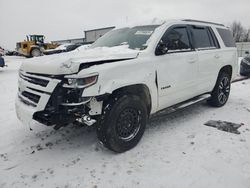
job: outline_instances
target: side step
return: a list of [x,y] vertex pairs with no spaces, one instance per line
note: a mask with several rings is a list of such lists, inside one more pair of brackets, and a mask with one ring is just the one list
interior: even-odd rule
[[201,102],[210,98],[212,96],[209,94],[204,94],[199,96],[198,96],[188,100],[172,106],[155,113],[156,114],[154,114],[150,117],[153,118],[157,116],[163,116],[171,113],[176,111],[187,107],[194,104]]

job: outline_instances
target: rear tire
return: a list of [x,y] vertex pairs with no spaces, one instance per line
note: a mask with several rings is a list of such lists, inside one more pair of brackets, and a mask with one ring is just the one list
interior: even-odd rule
[[124,152],[131,149],[137,145],[141,138],[145,130],[147,119],[147,112],[146,105],[142,102],[138,96],[132,95],[123,95],[125,96],[111,98],[104,107],[103,114],[100,118],[99,122],[98,122],[96,131],[97,133],[98,139],[102,142],[104,146],[113,151],[119,153]]
[[211,98],[208,100],[208,104],[215,107],[221,107],[225,105],[229,97],[231,85],[231,77],[228,73],[224,72],[221,72],[218,77],[216,84],[211,94]]

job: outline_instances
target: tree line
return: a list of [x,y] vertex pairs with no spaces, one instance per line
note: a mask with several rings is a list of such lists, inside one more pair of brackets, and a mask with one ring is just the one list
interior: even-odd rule
[[230,25],[230,29],[232,33],[233,37],[236,42],[250,42],[250,28],[248,28],[248,29],[243,26],[240,21],[235,21]]

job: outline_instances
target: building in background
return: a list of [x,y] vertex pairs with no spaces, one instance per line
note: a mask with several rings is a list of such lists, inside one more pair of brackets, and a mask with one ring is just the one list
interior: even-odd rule
[[84,31],[85,38],[81,38],[67,39],[59,40],[51,41],[54,43],[63,44],[68,43],[79,44],[77,43],[86,44],[92,43],[105,34],[109,31],[115,28],[114,26],[112,27],[101,28],[89,30]]
[[89,30],[84,31],[85,35],[85,41],[88,42],[93,42],[97,40],[99,38],[105,34],[109,31],[115,28],[114,26],[112,27],[101,28],[97,29]]
[[86,38],[76,38],[72,39],[66,39],[62,40],[52,41],[54,43],[60,44],[71,43],[75,44],[80,43],[84,43],[85,39]]
[[238,54],[239,57],[243,57],[250,53],[250,42],[239,42],[237,43],[236,43]]

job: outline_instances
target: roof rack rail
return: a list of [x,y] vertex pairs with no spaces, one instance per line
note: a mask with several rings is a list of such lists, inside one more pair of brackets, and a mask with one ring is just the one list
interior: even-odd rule
[[201,23],[212,24],[220,26],[225,26],[225,25],[217,23],[204,21],[196,20],[189,19],[185,19],[181,21],[193,22],[197,22]]

